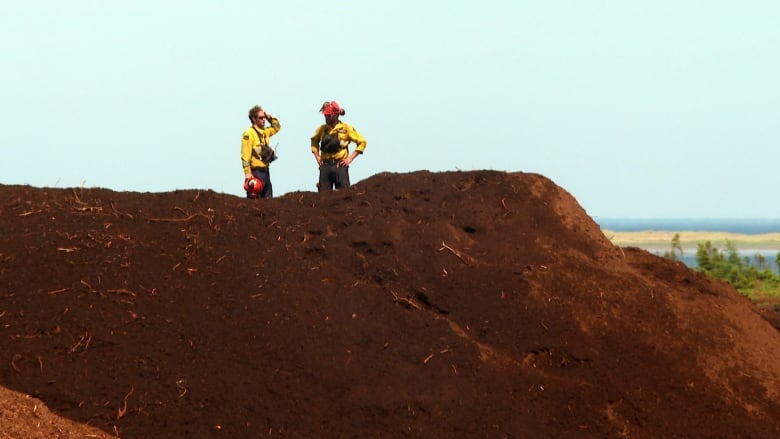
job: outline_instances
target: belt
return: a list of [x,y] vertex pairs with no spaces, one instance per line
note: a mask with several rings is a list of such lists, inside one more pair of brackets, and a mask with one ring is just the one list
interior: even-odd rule
[[337,166],[341,161],[341,159],[324,159],[322,160],[323,164],[325,164],[335,166]]
[[252,166],[251,171],[255,171],[266,172],[268,171],[268,167],[253,167]]

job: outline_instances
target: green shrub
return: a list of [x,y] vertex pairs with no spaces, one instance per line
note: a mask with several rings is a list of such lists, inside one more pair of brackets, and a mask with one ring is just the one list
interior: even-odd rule
[[[696,260],[698,265],[697,270],[709,276],[726,281],[743,294],[754,300],[770,298],[770,302],[777,302],[780,298],[780,275],[772,269],[764,256],[759,254],[752,258],[746,257],[740,257],[736,244],[726,240],[726,248],[722,251],[712,245],[710,241],[697,244]],[[682,254],[677,233],[671,242],[671,251],[665,252],[664,257],[678,261],[677,253]],[[780,272],[780,252],[776,255],[775,264]]]

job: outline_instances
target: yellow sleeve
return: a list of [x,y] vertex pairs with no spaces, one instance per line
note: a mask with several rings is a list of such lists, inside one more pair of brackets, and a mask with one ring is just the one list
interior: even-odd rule
[[321,125],[316,129],[314,134],[311,138],[311,152],[316,154],[319,150],[319,142],[322,138],[323,132],[325,125]]
[[362,154],[365,149],[367,145],[367,141],[355,128],[350,125],[348,125],[347,133],[350,141],[354,142],[356,144],[355,151]]
[[275,117],[271,117],[270,123],[270,127],[266,128],[265,127],[265,131],[269,137],[274,135],[280,131],[281,127],[279,120]]
[[241,146],[241,157],[242,167],[245,175],[250,172],[250,162],[252,153],[253,139],[252,128],[245,130],[242,135]]

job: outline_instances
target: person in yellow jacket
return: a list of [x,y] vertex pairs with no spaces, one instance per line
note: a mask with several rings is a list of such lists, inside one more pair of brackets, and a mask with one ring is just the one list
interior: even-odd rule
[[[276,159],[275,151],[270,145],[270,137],[278,133],[281,127],[278,119],[265,112],[261,106],[256,105],[249,110],[248,116],[253,125],[243,132],[241,143],[241,160],[245,178],[245,189],[247,193],[247,198],[273,198],[273,192],[269,169],[270,163]],[[255,176],[261,183],[261,191],[257,191],[247,188],[247,184]],[[264,126],[267,120],[271,126]]]
[[[311,139],[311,150],[319,167],[319,180],[317,186],[319,192],[350,187],[349,172],[349,166],[356,157],[364,152],[367,143],[364,137],[352,126],[339,120],[339,117],[345,115],[345,110],[335,101],[328,101],[323,104],[320,110],[325,119],[325,123],[317,128]],[[349,143],[355,143],[355,148],[350,154]]]

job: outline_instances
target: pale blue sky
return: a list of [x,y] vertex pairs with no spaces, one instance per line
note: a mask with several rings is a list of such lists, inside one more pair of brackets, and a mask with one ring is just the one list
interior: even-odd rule
[[570,192],[593,217],[780,217],[778,178],[780,127],[780,2],[775,0],[533,1],[323,1],[151,0],[24,0],[0,4],[0,121],[0,183],[53,187],[103,187],[119,191],[159,192],[180,189],[208,189],[240,196],[243,177],[239,156],[241,132],[248,127],[247,110],[258,103],[280,119],[283,129],[275,138],[281,158],[271,166],[275,194],[314,189],[318,170],[309,149],[309,138],[323,118],[317,111],[324,100],[336,99],[346,108],[345,121],[354,125],[369,140],[367,150],[350,168],[353,183],[381,172],[436,171],[488,169],[542,173]]

